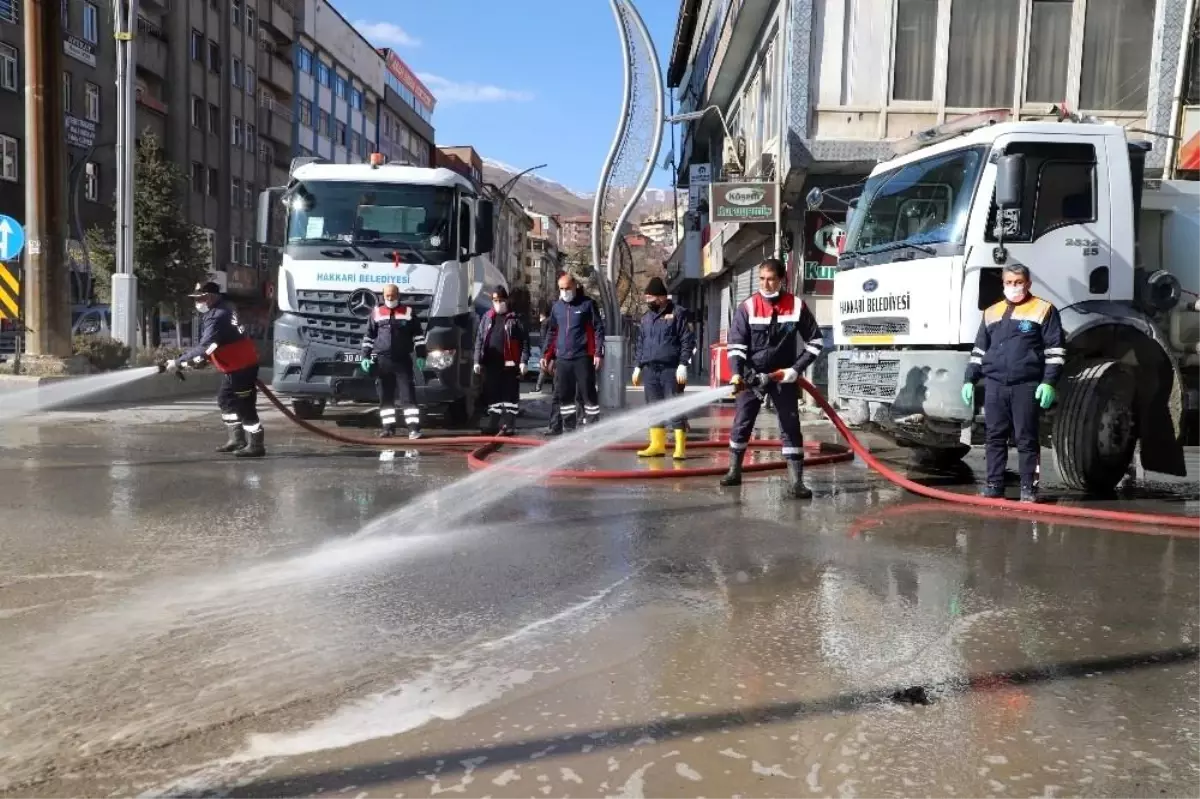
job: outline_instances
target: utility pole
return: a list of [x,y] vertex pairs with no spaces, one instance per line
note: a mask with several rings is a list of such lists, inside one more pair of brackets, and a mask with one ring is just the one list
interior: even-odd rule
[[25,88],[25,224],[27,240],[24,263],[26,347],[28,354],[65,357],[71,355],[69,300],[70,292],[64,256],[66,234],[64,153],[65,141],[62,84],[63,36],[59,3],[48,0],[24,0]]
[[136,276],[133,270],[133,239],[134,235],[133,202],[135,103],[134,77],[136,60],[134,45],[137,15],[137,0],[113,0],[114,36],[116,48],[117,129],[116,152],[116,268],[112,276],[112,316],[114,337],[133,351],[136,347],[138,315]]

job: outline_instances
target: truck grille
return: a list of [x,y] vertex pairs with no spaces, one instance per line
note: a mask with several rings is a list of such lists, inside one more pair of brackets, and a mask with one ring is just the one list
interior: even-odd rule
[[891,318],[889,319],[879,319],[847,321],[842,323],[842,332],[844,336],[885,335],[907,335],[910,331],[910,323],[908,318]]
[[[305,320],[302,331],[307,341],[339,347],[350,350],[357,349],[366,330],[366,319],[352,314],[348,304],[352,291],[297,291],[298,314]],[[412,308],[417,320],[427,323],[433,297],[423,294],[401,293],[401,304]],[[376,293],[377,302],[382,304],[382,294]]]
[[837,377],[838,394],[849,397],[885,400],[892,400],[895,396],[899,385],[900,371],[898,358],[881,358],[875,363],[856,363],[846,359],[839,359]]

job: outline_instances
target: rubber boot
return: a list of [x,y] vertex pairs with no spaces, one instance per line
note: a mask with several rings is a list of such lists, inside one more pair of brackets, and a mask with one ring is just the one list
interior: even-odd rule
[[813,492],[803,483],[803,460],[787,460],[787,466],[789,477],[789,489],[792,497],[798,499],[808,499],[813,496]]
[[237,426],[228,425],[228,440],[224,445],[217,447],[215,451],[219,453],[230,453],[235,452],[246,446],[247,442],[245,431],[239,422]]
[[510,437],[514,435],[515,431],[515,415],[511,413],[503,413],[500,418],[500,424],[497,433],[498,436],[505,437]]
[[422,432],[419,424],[410,424],[408,427],[408,438],[411,440],[416,440],[422,438]]
[[1002,499],[1005,495],[1003,485],[987,484],[980,493],[981,496],[985,498]]
[[1038,503],[1038,491],[1036,486],[1022,485],[1020,492],[1020,502],[1025,503]]
[[248,435],[249,441],[246,447],[238,450],[234,453],[235,457],[244,458],[257,458],[265,456],[266,452],[264,444],[265,440],[265,432],[262,428]]
[[384,425],[377,435],[380,438],[390,438],[395,436],[395,425],[387,424],[389,425]]
[[674,430],[674,437],[675,449],[672,457],[676,460],[682,460],[686,459],[686,452],[687,430],[679,427]]
[[746,450],[730,450],[730,463],[728,471],[721,479],[719,484],[724,487],[731,487],[741,485],[742,479],[742,469]]
[[637,452],[638,457],[659,457],[666,454],[666,432],[665,428],[659,427],[653,427],[649,429],[649,443],[648,447]]

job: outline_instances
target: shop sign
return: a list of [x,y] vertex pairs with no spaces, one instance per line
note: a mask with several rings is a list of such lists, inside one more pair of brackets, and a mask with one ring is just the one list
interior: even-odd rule
[[689,166],[688,207],[688,212],[697,212],[701,199],[706,196],[712,179],[712,167],[708,164],[694,164]]
[[89,66],[94,68],[96,64],[95,46],[77,37],[67,34],[64,38],[64,53],[68,56]]
[[96,123],[91,121],[67,114],[65,118],[65,140],[68,145],[84,149],[89,149],[94,145],[96,134]]
[[810,211],[805,213],[804,258],[804,294],[811,296],[832,296],[840,245],[845,234],[845,213],[831,209],[830,211]]
[[778,205],[778,188],[775,183],[765,182],[739,182],[737,183],[711,183],[709,189],[710,223],[727,222],[737,223],[758,222],[776,222]]
[[258,285],[258,271],[250,267],[238,265],[230,265],[227,273],[228,277],[228,283],[227,290],[233,292],[255,292]]

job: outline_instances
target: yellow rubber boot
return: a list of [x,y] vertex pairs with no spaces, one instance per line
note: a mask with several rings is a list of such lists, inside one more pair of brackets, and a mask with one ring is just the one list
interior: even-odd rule
[[675,447],[673,457],[676,460],[682,460],[686,459],[686,445],[687,435],[686,430],[676,428],[674,431],[674,437]]
[[649,446],[645,449],[637,452],[638,457],[656,457],[666,455],[666,432],[665,428],[659,427],[653,427],[649,429]]

